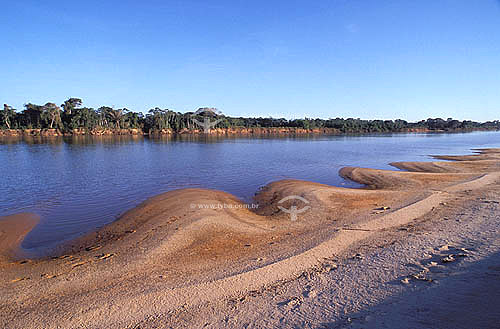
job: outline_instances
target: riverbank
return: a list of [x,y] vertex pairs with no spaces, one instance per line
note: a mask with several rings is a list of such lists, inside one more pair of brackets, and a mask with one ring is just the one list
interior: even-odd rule
[[498,131],[498,129],[439,129],[417,128],[405,128],[392,131],[344,131],[333,128],[314,128],[308,129],[293,127],[272,127],[268,128],[262,127],[253,127],[249,128],[243,127],[234,127],[232,128],[215,128],[207,132],[202,129],[189,129],[185,128],[178,131],[172,129],[168,129],[145,131],[141,129],[88,129],[80,128],[67,131],[63,131],[56,129],[0,129],[0,137],[50,137],[73,136],[147,136],[154,137],[180,135],[199,135],[222,136],[233,136],[237,135],[246,136],[273,135],[304,135],[308,134],[325,135],[373,134],[380,133],[454,133],[480,131]]
[[[498,150],[481,150],[478,156],[455,157],[453,162],[398,163],[393,165],[414,170],[400,171],[348,168],[342,169],[342,175],[366,185],[366,189],[339,188],[305,181],[287,180],[268,184],[255,198],[259,205],[254,213],[232,195],[218,191],[198,189],[177,190],[154,197],[123,215],[119,220],[60,248],[55,257],[25,262],[2,262],[0,266],[5,281],[0,283],[0,307],[4,312],[0,323],[4,327],[73,327],[78,324],[93,327],[153,326],[183,324],[198,327],[210,322],[213,327],[220,327],[223,321],[237,312],[241,320],[231,323],[226,321],[225,326],[240,327],[245,324],[268,322],[272,327],[288,321],[280,319],[305,303],[304,296],[294,296],[275,305],[269,304],[269,300],[283,297],[277,292],[288,285],[300,284],[317,276],[335,272],[339,265],[352,257],[358,260],[364,259],[361,245],[371,245],[405,232],[409,234],[422,222],[440,222],[444,216],[454,222],[456,214],[470,205],[485,204],[496,207],[500,154]],[[355,291],[353,281],[331,296],[334,302],[351,302],[360,298],[365,291]],[[310,207],[294,220],[277,206],[287,209]],[[496,210],[481,211],[476,216],[497,216]],[[363,270],[375,277],[378,272],[368,263]],[[261,320],[255,316],[261,311],[269,315]],[[383,269],[392,266],[389,262],[381,265]],[[491,199],[482,200],[485,195],[492,195]],[[318,315],[311,323],[322,318]],[[286,200],[290,196],[301,197]],[[478,228],[471,225],[470,231]]]
[[145,135],[141,129],[94,129],[90,130],[84,129],[73,129],[73,130],[64,132],[60,130],[56,129],[0,129],[0,137],[51,137],[74,136],[117,136],[130,135],[132,136]]

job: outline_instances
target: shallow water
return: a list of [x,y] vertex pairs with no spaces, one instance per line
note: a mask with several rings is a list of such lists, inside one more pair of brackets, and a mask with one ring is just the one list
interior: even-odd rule
[[151,139],[131,136],[103,137],[82,137],[39,139],[0,139],[0,216],[21,212],[35,212],[41,216],[41,223],[27,236],[22,246],[36,253],[41,253],[61,242],[87,232],[112,221],[125,211],[156,194],[178,188],[199,187],[224,190],[249,202],[257,189],[270,182],[286,178],[301,179],[339,186],[358,187],[355,183],[344,180],[338,174],[338,170],[345,166],[358,166],[382,169],[394,169],[387,164],[393,161],[431,161],[429,154],[468,154],[471,148],[500,147],[500,132],[476,132],[459,134],[407,134],[348,136],[315,136],[272,138],[223,138],[183,136],[176,138]]

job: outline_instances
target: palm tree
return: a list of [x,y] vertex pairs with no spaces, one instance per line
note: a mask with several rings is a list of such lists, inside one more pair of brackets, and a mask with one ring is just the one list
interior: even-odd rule
[[117,129],[121,129],[121,123],[123,119],[124,115],[125,112],[129,112],[128,111],[125,107],[124,109],[118,109],[116,110],[112,109],[108,111],[108,114],[110,118],[110,121],[114,122]]

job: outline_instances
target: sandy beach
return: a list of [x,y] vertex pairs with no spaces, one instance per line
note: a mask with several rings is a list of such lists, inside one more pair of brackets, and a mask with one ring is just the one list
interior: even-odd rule
[[[249,209],[239,199],[225,192],[202,189],[181,189],[158,195],[127,212],[116,221],[59,247],[52,256],[39,259],[26,259],[18,245],[39,220],[33,214],[19,214],[0,219],[0,328],[166,328],[170,327],[247,328],[277,327],[344,328],[396,328],[400,327],[423,328],[497,328],[500,321],[500,225],[500,149],[479,149],[472,155],[435,157],[436,161],[391,163],[397,170],[346,167],[339,172],[342,176],[365,185],[358,189],[335,187],[306,181],[284,180],[271,183],[260,190],[254,198],[259,208]],[[294,217],[282,209],[300,209],[308,207]]]

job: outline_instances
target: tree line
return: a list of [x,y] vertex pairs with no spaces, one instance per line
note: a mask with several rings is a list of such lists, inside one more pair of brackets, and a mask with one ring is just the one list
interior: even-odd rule
[[[102,106],[96,109],[83,106],[82,100],[78,98],[70,98],[60,105],[50,102],[43,105],[38,105],[30,103],[24,105],[24,109],[19,111],[5,103],[0,113],[0,129],[54,129],[70,133],[75,129],[93,130],[98,129],[140,129],[145,132],[158,131],[168,129],[175,133],[184,130],[201,129],[194,121],[203,117],[203,108],[195,112],[181,113],[167,109],[153,108],[146,113],[130,111],[126,108],[115,109],[108,106]],[[440,118],[423,120],[418,122],[408,122],[404,120],[364,120],[357,118],[314,119],[310,118],[301,119],[232,117],[216,114],[212,111],[205,111],[219,120],[215,128],[286,128],[319,129],[328,128],[337,130],[342,133],[396,132],[421,129],[430,130],[446,130],[450,131],[465,130],[500,130],[500,124],[498,120],[485,122],[461,121],[450,118],[445,120]]]

